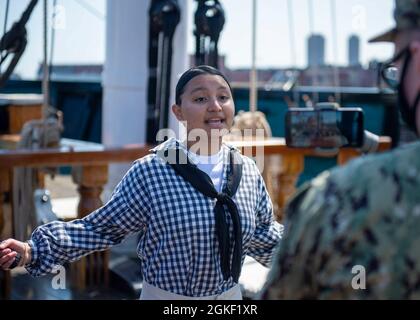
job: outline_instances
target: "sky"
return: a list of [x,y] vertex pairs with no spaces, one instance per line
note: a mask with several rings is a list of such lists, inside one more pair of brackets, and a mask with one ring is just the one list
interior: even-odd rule
[[[347,65],[347,43],[349,35],[354,34],[360,36],[361,63],[366,66],[371,59],[384,60],[390,57],[393,51],[391,44],[368,44],[367,39],[393,26],[392,12],[394,4],[394,0],[257,0],[257,43],[256,64],[258,68],[305,67],[307,62],[306,40],[310,33],[320,33],[326,37],[326,63],[340,65]],[[105,46],[106,0],[57,0],[58,16],[55,32],[54,64],[99,64],[104,62]],[[221,0],[226,16],[226,22],[219,41],[219,53],[226,55],[226,65],[231,68],[247,68],[251,66],[252,0]],[[15,72],[28,79],[35,78],[37,69],[42,59],[42,0],[40,0],[27,25],[28,35],[28,46]],[[18,19],[30,0],[10,0],[7,29]],[[193,17],[197,2],[193,0],[178,0],[189,2],[188,15],[188,53],[194,53]],[[0,34],[2,36],[7,0],[0,0]],[[52,0],[50,0],[50,14],[52,11]],[[290,41],[292,32],[294,41]]]

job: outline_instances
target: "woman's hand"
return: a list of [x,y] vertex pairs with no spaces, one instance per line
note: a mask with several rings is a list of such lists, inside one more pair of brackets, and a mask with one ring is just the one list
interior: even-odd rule
[[[4,270],[8,270],[17,266],[23,266],[30,262],[31,257],[30,256],[30,248],[28,243],[19,241],[14,239],[8,239],[0,243],[0,267]],[[14,263],[16,259],[16,263]]]

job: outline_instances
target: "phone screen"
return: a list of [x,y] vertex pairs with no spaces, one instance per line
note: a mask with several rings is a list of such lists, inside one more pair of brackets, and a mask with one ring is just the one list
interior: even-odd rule
[[363,110],[360,108],[341,108],[336,110],[332,109],[325,109],[317,110],[310,108],[292,108],[286,114],[286,144],[291,147],[322,147],[326,148],[353,147],[361,147],[363,144],[364,131],[363,122]]

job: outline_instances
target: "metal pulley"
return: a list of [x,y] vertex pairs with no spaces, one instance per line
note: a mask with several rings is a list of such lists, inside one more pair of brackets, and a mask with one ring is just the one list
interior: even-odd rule
[[25,26],[29,19],[32,12],[38,1],[39,0],[31,0],[31,1],[19,20],[13,24],[10,30],[4,34],[0,40],[0,66],[5,62],[9,55],[13,55],[8,65],[3,73],[0,73],[0,88],[3,87],[6,82],[9,78],[20,59],[26,47],[27,43],[27,32]]
[[176,0],[153,0],[149,11],[150,21],[150,27],[154,34],[162,32],[167,35],[173,34],[175,31],[175,29],[180,20],[180,8]]
[[149,12],[149,68],[148,91],[147,135],[146,139],[148,143],[156,143],[156,133],[161,129],[168,127],[171,70],[172,66],[172,44],[175,31],[181,17],[181,11],[179,6],[177,0],[152,0]]
[[195,61],[196,65],[206,64],[218,68],[218,41],[225,22],[225,13],[222,6],[218,0],[198,0],[198,5],[195,14],[195,27],[194,34],[196,38],[196,46]]

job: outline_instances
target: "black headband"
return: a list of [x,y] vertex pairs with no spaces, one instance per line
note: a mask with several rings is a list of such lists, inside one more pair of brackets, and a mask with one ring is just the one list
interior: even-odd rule
[[202,65],[200,66],[194,67],[184,72],[181,76],[176,86],[175,101],[177,105],[181,105],[181,96],[184,92],[185,87],[190,80],[197,76],[202,75],[210,74],[211,75],[216,75],[220,76],[225,80],[228,85],[231,92],[232,90],[228,80],[226,78],[219,70],[213,67],[206,65]]

